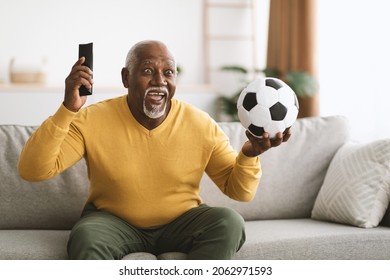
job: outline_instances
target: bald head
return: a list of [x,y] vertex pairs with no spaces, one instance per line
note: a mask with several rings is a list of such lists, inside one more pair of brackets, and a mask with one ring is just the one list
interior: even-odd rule
[[175,64],[175,70],[176,68],[176,64],[175,60],[173,56],[170,52],[165,44],[159,41],[155,40],[145,40],[137,43],[130,49],[127,55],[125,63],[125,66],[129,71],[131,75],[137,62],[141,55],[140,54],[151,46],[154,46],[166,51],[168,53],[172,60]]

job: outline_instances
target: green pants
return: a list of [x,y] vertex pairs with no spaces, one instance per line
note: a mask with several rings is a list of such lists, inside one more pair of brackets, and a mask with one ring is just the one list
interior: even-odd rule
[[120,259],[129,253],[146,252],[157,255],[167,252],[181,252],[186,253],[188,259],[230,259],[241,247],[245,241],[244,219],[232,209],[219,207],[211,207],[204,204],[190,210],[167,225],[151,228],[136,228],[118,217],[106,212],[97,210],[93,205],[87,205],[80,219],[73,228],[68,243],[68,254],[70,259]]

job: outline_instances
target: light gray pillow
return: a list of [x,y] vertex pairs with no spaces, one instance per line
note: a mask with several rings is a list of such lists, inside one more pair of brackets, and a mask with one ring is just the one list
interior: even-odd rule
[[[278,147],[269,150],[260,156],[263,174],[256,196],[251,202],[236,202],[223,195],[207,176],[203,177],[201,184],[201,195],[205,203],[214,206],[226,206],[237,210],[246,220],[267,219],[298,218],[309,218],[316,198],[323,181],[329,165],[336,152],[349,138],[349,125],[345,117],[337,116],[319,117],[298,119],[292,127],[292,135],[289,141]],[[218,123],[229,137],[233,147],[238,151],[246,140],[245,130],[240,123]]]
[[325,220],[352,225],[364,228],[370,228],[378,226],[384,216],[390,200],[390,139],[386,140],[379,140],[369,143],[362,144],[350,143],[343,146],[334,157],[326,175],[324,183],[316,200],[312,213],[312,219]]

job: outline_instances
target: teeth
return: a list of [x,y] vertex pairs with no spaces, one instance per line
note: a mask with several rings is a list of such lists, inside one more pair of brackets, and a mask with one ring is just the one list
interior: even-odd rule
[[151,92],[153,93],[148,93],[148,95],[159,96],[164,96],[164,93],[157,93]]

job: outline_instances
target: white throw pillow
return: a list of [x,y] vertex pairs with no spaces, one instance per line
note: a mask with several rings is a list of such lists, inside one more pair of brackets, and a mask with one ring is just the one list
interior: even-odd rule
[[380,140],[365,144],[348,143],[341,147],[335,156],[330,165],[312,211],[312,219],[324,220],[353,225],[364,228],[370,228],[375,227],[379,224],[383,217],[389,204],[390,196],[390,139]]

